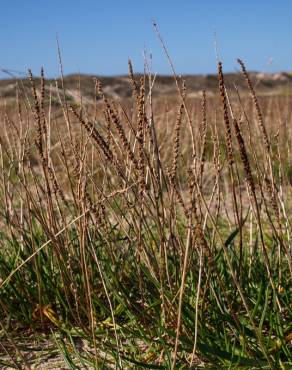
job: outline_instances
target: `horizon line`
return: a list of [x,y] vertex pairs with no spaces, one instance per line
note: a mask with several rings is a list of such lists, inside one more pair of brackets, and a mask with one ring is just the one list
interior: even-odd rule
[[[19,79],[24,79],[28,77],[28,72],[21,71],[5,68],[0,68],[0,80]],[[111,78],[128,77],[128,73],[106,74],[102,74],[87,72],[71,72],[63,75],[64,78],[72,76],[85,76],[90,77]],[[267,72],[256,70],[249,69],[247,73],[258,74],[270,75],[281,74],[285,74],[292,75],[292,70],[282,70]],[[203,76],[217,76],[217,72],[193,73],[186,72],[184,73],[176,73],[176,77],[181,77],[186,76],[190,77]],[[174,77],[173,73],[161,73],[151,72],[151,76],[162,77]],[[235,74],[240,74],[241,72],[239,69],[231,71],[229,70],[224,71],[225,75]],[[57,77],[50,74],[45,76],[46,79],[59,79],[62,77],[61,72]],[[135,72],[134,75],[139,76],[144,75],[148,76],[150,73],[140,72]],[[35,78],[40,78],[40,74],[33,74]],[[1,76],[1,74],[7,75],[7,77]]]

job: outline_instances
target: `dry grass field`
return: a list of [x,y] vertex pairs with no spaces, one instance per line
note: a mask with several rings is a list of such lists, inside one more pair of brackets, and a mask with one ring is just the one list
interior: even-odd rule
[[292,318],[291,307],[292,115],[291,75],[271,77],[248,73],[240,59],[237,66],[241,72],[224,78],[222,65],[218,62],[218,76],[192,77],[156,77],[149,73],[135,75],[129,62],[129,77],[120,77],[115,80],[71,76],[57,81],[46,80],[43,71],[37,80],[29,71],[28,78],[0,85],[1,100],[0,175],[0,367],[4,369],[56,368],[63,369],[200,369],[289,369],[291,365]]

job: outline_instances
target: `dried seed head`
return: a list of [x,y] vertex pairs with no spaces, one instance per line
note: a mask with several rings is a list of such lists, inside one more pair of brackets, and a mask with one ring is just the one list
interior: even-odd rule
[[231,167],[234,162],[233,149],[232,144],[232,140],[231,129],[229,119],[227,104],[227,101],[225,88],[224,79],[222,67],[222,63],[220,61],[218,64],[218,69],[219,91],[223,109],[225,128],[225,137],[227,148],[227,150],[228,162]]
[[173,150],[173,160],[172,164],[171,173],[170,174],[173,180],[175,179],[177,171],[177,165],[179,153],[180,143],[180,131],[183,113],[184,104],[182,102],[178,108],[177,113],[175,127],[174,131]]
[[45,97],[45,83],[44,70],[42,66],[41,71],[41,83],[40,100],[40,111],[43,128],[43,131],[46,137],[47,132],[47,128],[46,124],[45,113],[44,103]]
[[242,60],[238,59],[236,60],[239,64],[246,81],[253,101],[256,111],[258,118],[259,125],[261,129],[263,137],[264,144],[267,151],[268,152],[270,152],[270,144],[268,136],[264,122],[262,114],[257,97],[254,90],[252,82],[248,74],[244,64]]
[[41,119],[41,113],[39,101],[37,95],[34,79],[32,73],[32,72],[29,68],[28,71],[28,76],[31,86],[34,102],[33,110],[36,127],[37,131],[36,144],[38,151],[42,159],[43,160],[44,160],[43,139],[43,129]]
[[132,63],[130,59],[128,61],[128,69],[130,81],[132,88],[134,97],[137,99],[138,99],[139,94],[139,90],[137,82],[135,80],[134,76]]
[[239,148],[240,155],[244,168],[245,175],[247,183],[255,199],[256,196],[255,187],[255,186],[253,178],[249,161],[243,137],[240,128],[236,119],[233,120],[234,128]]
[[202,100],[201,104],[202,118],[199,130],[200,132],[201,155],[200,160],[200,172],[199,177],[200,181],[200,185],[202,188],[202,182],[204,170],[204,166],[206,154],[206,135],[207,129],[206,108],[206,93],[204,89],[202,92]]
[[107,144],[101,135],[94,126],[91,122],[87,122],[82,118],[80,114],[78,114],[74,107],[71,106],[70,109],[75,116],[78,120],[85,128],[88,133],[93,139],[102,151],[109,162],[113,162],[113,155]]
[[269,201],[271,205],[277,220],[278,224],[280,224],[280,216],[278,204],[276,194],[276,190],[273,190],[273,188],[271,182],[267,176],[265,176],[264,179],[265,184],[267,192],[269,197]]
[[144,147],[145,125],[146,120],[145,113],[145,94],[144,81],[141,77],[140,91],[138,103],[138,127],[137,131],[138,151],[138,163],[139,177],[139,181],[138,179],[140,189],[139,191],[141,195],[143,194],[146,188],[145,175],[145,168]]
[[129,141],[127,139],[123,128],[119,118],[113,107],[111,105],[105,96],[103,94],[103,99],[106,109],[111,120],[117,130],[119,136],[122,143],[123,147],[129,158],[132,162],[134,165],[137,170],[138,168],[138,164],[133,152],[132,152]]

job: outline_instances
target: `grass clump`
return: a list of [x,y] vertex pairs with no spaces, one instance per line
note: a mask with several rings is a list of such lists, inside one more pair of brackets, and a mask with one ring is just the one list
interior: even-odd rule
[[291,227],[289,218],[290,194],[286,146],[281,146],[281,131],[273,137],[273,121],[261,111],[260,104],[243,62],[239,62],[251,93],[252,102],[226,90],[221,62],[218,66],[219,97],[218,101],[203,92],[201,102],[188,99],[186,85],[176,77],[179,94],[176,107],[169,110],[152,100],[152,77],[150,73],[137,80],[129,63],[133,100],[123,102],[109,100],[99,81],[92,81],[96,96],[93,102],[83,103],[82,98],[72,104],[66,97],[65,87],[59,94],[59,108],[52,107],[42,70],[39,88],[29,71],[30,92],[20,84],[15,113],[3,111],[5,135],[1,139],[1,185],[0,196],[2,219],[0,239],[0,309],[2,365],[29,367],[32,360],[22,339],[31,332],[39,343],[44,343],[44,335],[49,339],[53,354],[60,353],[68,368],[149,368],[154,369],[201,368],[288,368],[291,356]]

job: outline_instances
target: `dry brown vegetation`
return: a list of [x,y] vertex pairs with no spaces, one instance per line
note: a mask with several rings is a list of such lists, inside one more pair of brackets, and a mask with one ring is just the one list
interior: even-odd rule
[[[83,94],[82,83],[68,94],[66,80],[46,81],[42,71],[40,79],[35,79],[29,71],[28,81],[17,81],[13,97],[3,99],[1,110],[2,132],[0,150],[1,173],[0,334],[0,353],[6,356],[1,365],[29,368],[33,359],[17,339],[21,333],[34,332],[36,337],[56,331],[54,351],[58,348],[69,368],[193,368],[217,366],[232,368],[285,368],[291,360],[291,226],[290,221],[292,172],[291,149],[292,99],[288,93],[256,95],[254,81],[248,74],[243,63],[238,61],[243,74],[236,75],[236,85],[226,84],[221,63],[218,64],[217,95],[207,90],[195,95],[188,93],[190,79],[176,78],[177,96],[162,96],[154,86],[160,81],[150,74],[135,76],[130,63],[130,76],[122,81],[130,86],[131,96],[123,99],[115,97],[98,78],[89,79],[92,92]],[[74,344],[79,337],[90,343],[87,349],[79,349]]]

